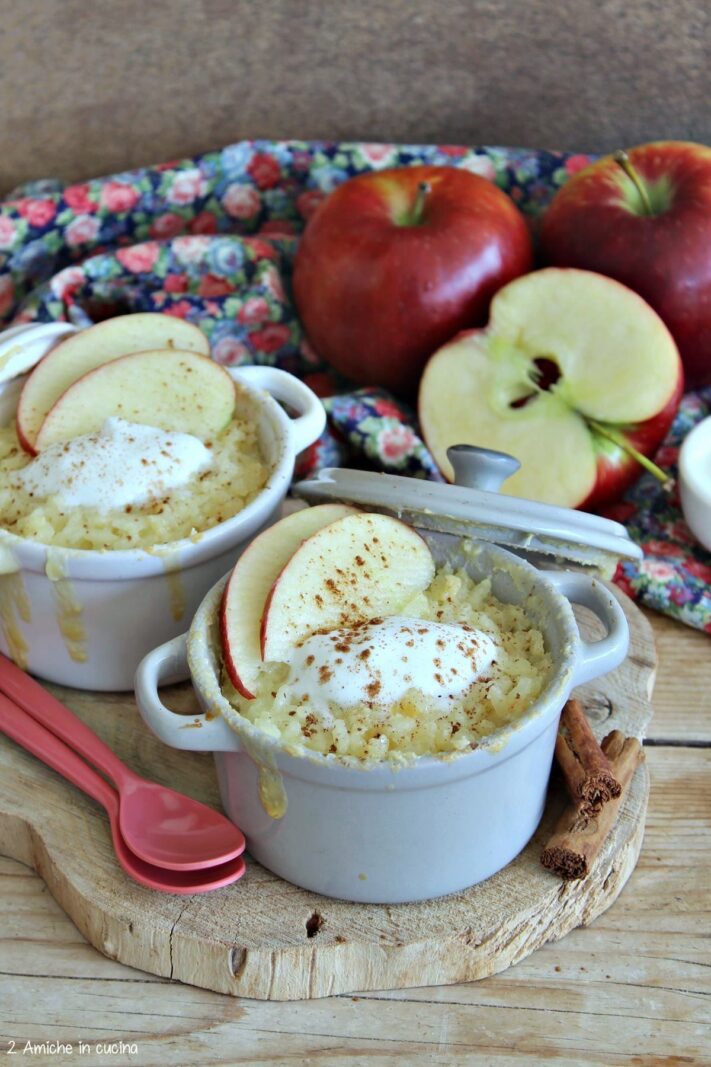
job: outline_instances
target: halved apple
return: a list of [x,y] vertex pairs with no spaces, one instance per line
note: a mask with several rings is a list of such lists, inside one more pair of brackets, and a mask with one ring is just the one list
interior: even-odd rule
[[360,512],[328,525],[304,542],[287,563],[271,589],[261,623],[261,650],[264,661],[287,661],[292,649],[305,637],[315,632],[353,625],[379,616],[392,615],[431,583],[436,568],[428,546],[419,534],[401,521],[382,514]]
[[681,395],[684,380],[677,347],[662,320],[635,292],[610,279],[588,271],[550,268],[524,276],[503,287],[493,299],[488,328],[461,334],[433,355],[424,372],[419,391],[419,415],[424,438],[442,472],[451,481],[454,475],[445,450],[456,443],[471,444],[511,453],[521,461],[521,468],[502,488],[505,493],[559,505],[599,507],[614,500],[643,472],[638,460],[652,455],[668,431]]
[[240,694],[250,700],[256,693],[259,669],[262,663],[260,639],[260,624],[269,592],[275,580],[293,555],[305,540],[327,525],[356,512],[352,507],[335,504],[325,504],[296,511],[265,530],[251,543],[237,561],[225,588],[220,606],[219,621],[224,662],[232,683]]
[[231,419],[236,402],[235,383],[224,368],[203,355],[167,349],[132,353],[101,365],[78,380],[63,393],[46,416],[36,437],[35,448],[39,452],[51,446],[99,430],[106,418],[113,416],[166,430],[179,430],[207,441],[223,429]]
[[73,383],[98,366],[131,353],[159,349],[171,349],[196,352],[206,356],[210,354],[209,342],[200,329],[176,317],[157,313],[135,313],[106,320],[76,334],[53,349],[34,369],[23,387],[17,409],[17,435],[22,448],[33,455],[36,451],[36,439],[46,415],[59,398]]

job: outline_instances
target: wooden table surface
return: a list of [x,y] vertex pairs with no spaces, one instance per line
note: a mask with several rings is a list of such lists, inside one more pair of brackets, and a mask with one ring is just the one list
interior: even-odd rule
[[85,942],[32,871],[14,861],[0,858],[0,1053],[9,1063],[135,1065],[139,1067],[254,1064],[312,1065],[471,1064],[498,1067],[551,1064],[669,1067],[711,1064],[709,913],[711,909],[711,648],[707,637],[651,613],[660,662],[654,698],[655,713],[646,747],[652,786],[645,841],[637,868],[616,903],[593,924],[539,950],[501,975],[473,983],[287,1003],[235,999],[144,974],[106,959]]

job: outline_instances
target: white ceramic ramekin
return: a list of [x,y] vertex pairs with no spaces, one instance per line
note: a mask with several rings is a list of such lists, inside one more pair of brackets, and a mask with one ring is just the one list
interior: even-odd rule
[[[0,529],[0,650],[38,677],[73,687],[94,690],[124,690],[132,688],[135,670],[142,657],[160,641],[166,641],[184,631],[206,590],[229,569],[254,535],[275,520],[291,481],[296,454],[316,440],[325,426],[325,411],[315,394],[293,376],[273,368],[254,366],[229,370],[237,385],[237,410],[256,418],[261,449],[272,472],[265,487],[240,513],[193,539],[184,539],[150,551],[137,550],[97,551],[52,548]],[[15,415],[17,386],[0,395],[0,422],[5,423]],[[291,419],[277,401],[285,402],[297,415]]]
[[682,509],[687,524],[699,542],[711,552],[711,415],[703,420],[688,434],[682,445],[679,457],[679,486]]
[[[237,713],[220,693],[217,612],[224,581],[211,590],[199,608],[187,637],[176,638],[148,655],[137,670],[136,697],[144,721],[165,742],[175,748],[214,752],[224,809],[246,834],[249,851],[261,864],[292,883],[326,895],[360,902],[397,903],[425,899],[462,890],[492,875],[513,859],[531,838],[542,816],[560,712],[573,687],[612,670],[625,659],[629,637],[626,619],[613,594],[596,579],[567,572],[542,572],[504,550],[487,544],[472,552],[445,550],[438,539],[424,531],[437,559],[465,566],[474,579],[491,576],[495,595],[504,602],[521,603],[544,634],[556,668],[548,688],[515,726],[497,732],[476,750],[448,759],[424,757],[399,770],[388,765],[348,766],[333,756],[293,756]],[[173,713],[162,703],[157,687],[184,671],[186,659],[204,714],[190,719]],[[593,644],[581,639],[569,601],[586,605],[604,622],[608,635]]]

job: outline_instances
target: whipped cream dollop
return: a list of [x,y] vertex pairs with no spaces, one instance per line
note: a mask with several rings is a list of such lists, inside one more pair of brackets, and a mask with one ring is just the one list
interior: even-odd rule
[[349,708],[361,704],[390,705],[404,696],[408,690],[415,689],[431,699],[438,709],[448,710],[453,702],[463,697],[471,686],[490,666],[496,655],[496,646],[488,635],[465,625],[430,621],[402,616],[391,616],[358,625],[309,636],[295,649],[290,661],[287,684],[297,699],[307,698],[310,704],[328,719],[330,703]]
[[79,436],[71,440],[48,447],[23,468],[14,473],[14,480],[24,489],[40,499],[55,495],[64,506],[90,506],[102,511],[129,505],[139,506],[162,497],[185,484],[196,474],[208,468],[213,455],[199,439],[187,433],[163,430],[110,416],[104,423],[100,431]]

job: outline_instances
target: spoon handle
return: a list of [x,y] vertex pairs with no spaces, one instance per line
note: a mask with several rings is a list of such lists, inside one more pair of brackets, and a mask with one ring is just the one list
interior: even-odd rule
[[21,746],[102,805],[111,816],[118,817],[118,796],[112,787],[61,740],[14,703],[5,694],[0,693],[0,730]]
[[0,693],[4,693],[19,707],[63,741],[73,750],[106,775],[119,787],[126,785],[137,777],[93,731],[78,717],[29,675],[4,656],[0,655]]

